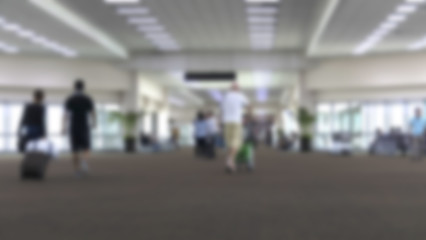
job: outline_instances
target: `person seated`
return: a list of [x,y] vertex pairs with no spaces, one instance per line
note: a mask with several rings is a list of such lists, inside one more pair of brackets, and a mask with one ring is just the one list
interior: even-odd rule
[[279,149],[280,149],[284,151],[289,151],[293,148],[294,144],[294,140],[293,140],[284,133],[282,132],[280,132],[279,139]]
[[159,152],[163,150],[163,148],[155,136],[147,135],[149,134],[142,133],[140,139],[142,148],[148,150],[155,152]]
[[353,137],[351,133],[345,132],[337,132],[332,135],[332,139],[334,143],[334,151],[336,151],[336,153],[343,155],[351,155],[352,153],[352,143]]
[[144,146],[150,146],[152,142],[152,140],[150,136],[148,134],[142,133],[141,136],[141,145]]
[[376,131],[376,135],[374,140],[369,149],[370,154],[392,155],[401,154],[406,154],[408,151],[408,137],[402,133],[401,129],[393,128],[388,134],[384,134],[379,130]]

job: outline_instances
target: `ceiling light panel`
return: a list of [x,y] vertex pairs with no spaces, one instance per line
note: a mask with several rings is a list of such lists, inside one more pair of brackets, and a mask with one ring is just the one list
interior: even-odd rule
[[254,4],[258,4],[273,3],[278,3],[281,1],[279,0],[244,0],[248,3]]
[[0,40],[0,52],[3,52],[9,54],[15,54],[19,52],[20,51],[18,47],[15,46],[8,43],[2,42]]
[[247,8],[247,13],[250,15],[274,15],[278,13],[278,9],[276,7],[272,6],[251,6]]
[[140,2],[140,0],[104,0],[105,3],[110,4],[136,4]]
[[119,6],[116,10],[118,15],[122,16],[127,17],[127,22],[133,26],[137,27],[137,31],[141,32],[146,39],[155,47],[159,50],[164,51],[177,51],[181,49],[180,45],[177,42],[174,38],[159,21],[155,16],[153,16],[149,8],[137,4],[137,5],[131,7],[127,6]]
[[[417,40],[414,42],[410,43],[407,47],[408,50],[413,51],[422,50],[426,48],[426,35],[421,38]],[[419,5],[425,3],[426,1],[424,0],[408,0],[405,2],[410,3],[418,8]]]
[[353,50],[353,55],[362,55],[367,53],[370,51],[381,42],[389,35],[398,28],[401,24],[407,20],[409,16],[415,13],[421,3],[426,2],[423,0],[405,0],[400,4],[396,6],[394,11],[374,30]]
[[247,4],[247,19],[249,30],[249,37],[251,44],[251,48],[254,50],[271,50],[274,45],[274,41],[276,37],[276,28],[277,16],[279,12],[278,3],[281,1],[265,0],[246,0]]
[[407,0],[404,2],[411,3],[422,3],[426,2],[426,0]]
[[398,6],[396,12],[403,14],[408,13],[413,13],[418,10],[418,5],[414,4],[408,4],[404,3],[406,4],[400,4],[402,5]]
[[150,13],[149,9],[142,7],[121,7],[117,8],[117,13],[120,15],[146,15]]
[[128,23],[133,24],[139,25],[156,24],[158,23],[158,20],[156,18],[148,17],[132,17],[128,18]]
[[[0,30],[7,32],[41,47],[61,55],[65,57],[77,57],[78,54],[77,51],[69,47],[59,43],[47,37],[37,33],[36,32],[25,27],[17,23],[11,21],[5,18],[0,16]],[[18,48],[8,44],[2,43],[0,48],[5,52],[10,53],[15,53],[20,52]]]
[[140,26],[138,29],[139,31],[147,33],[152,32],[164,32],[165,30],[165,28],[163,26],[159,25],[147,25],[145,26]]

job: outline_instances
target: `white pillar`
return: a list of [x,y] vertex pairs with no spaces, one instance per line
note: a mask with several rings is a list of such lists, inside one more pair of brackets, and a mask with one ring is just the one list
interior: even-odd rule
[[124,95],[123,104],[123,111],[140,111],[141,105],[141,103],[139,93],[139,88],[140,82],[138,78],[138,73],[133,71],[129,73],[129,77],[130,81],[129,86],[127,90]]

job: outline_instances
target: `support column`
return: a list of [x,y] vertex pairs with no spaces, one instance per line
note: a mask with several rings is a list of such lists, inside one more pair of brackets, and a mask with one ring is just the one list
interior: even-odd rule
[[129,86],[127,90],[124,95],[123,104],[123,111],[136,111],[136,112],[141,110],[141,101],[139,93],[140,86],[140,82],[138,78],[138,73],[134,71],[133,71],[129,73]]
[[314,93],[308,89],[307,82],[307,72],[303,70],[300,74],[300,78],[298,86],[298,102],[299,107],[305,107],[309,112],[314,113],[315,111],[315,103],[316,105]]

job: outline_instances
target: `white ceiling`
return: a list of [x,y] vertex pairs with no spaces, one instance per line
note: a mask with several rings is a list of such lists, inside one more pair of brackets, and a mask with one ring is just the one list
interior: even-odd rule
[[[243,0],[142,0],[136,7],[147,7],[150,12],[176,41],[181,49],[176,52],[161,51],[145,38],[141,32],[137,31],[137,27],[129,24],[124,16],[117,14],[117,5],[105,4],[103,0],[31,0],[42,2],[56,2],[85,23],[92,26],[111,42],[115,43],[128,52],[128,58],[118,55],[106,45],[88,33],[66,24],[62,16],[55,16],[26,0],[0,0],[0,16],[40,35],[78,52],[78,58],[113,59],[122,61],[124,67],[167,72],[174,70],[180,71],[191,70],[223,70],[248,71],[269,70],[276,74],[294,74],[297,70],[306,66],[306,59],[341,56],[351,56],[355,48],[363,42],[403,0],[282,0],[277,6],[275,40],[272,49],[265,51],[251,50],[246,9],[248,4]],[[407,52],[407,46],[426,35],[426,11],[424,3],[419,10],[414,13],[393,32],[367,53],[382,53]],[[19,48],[22,56],[64,56],[0,28],[0,42],[8,43]],[[332,2],[339,3],[320,32],[313,55],[306,54],[321,18],[326,12],[324,7]],[[272,84],[268,84],[271,101],[279,99],[285,87]],[[195,94],[205,99],[211,99],[206,91],[213,88],[221,90],[221,86],[193,90]],[[245,87],[248,95],[255,96],[253,91],[253,87]],[[278,78],[278,82],[286,82],[285,78]]]
[[[142,6],[150,9],[150,15],[156,18],[162,24],[181,47],[181,52],[199,52],[220,51],[251,52],[246,9],[247,5],[244,0],[142,0],[139,4],[133,6]],[[404,0],[340,0],[337,8],[332,14],[331,19],[325,27],[316,47],[315,56],[342,55],[350,55],[355,48]],[[94,40],[70,27],[38,8],[27,0],[1,0],[0,5],[0,15],[57,42],[76,50],[81,57],[114,57],[113,53]],[[160,53],[158,49],[145,39],[141,32],[133,25],[128,24],[125,17],[116,13],[117,5],[105,4],[103,0],[52,0],[58,2],[120,43],[131,54]],[[296,51],[305,52],[314,31],[313,27],[318,20],[315,16],[319,9],[330,0],[281,0],[278,6],[275,43],[273,49],[269,52],[286,51]],[[423,26],[426,19],[426,11],[424,7],[413,14],[394,32],[388,36],[370,52],[397,52],[406,50],[407,45],[426,35],[426,30]],[[12,43],[21,49],[22,55],[57,55],[55,53],[5,31],[0,30],[0,41]]]
[[[82,53],[82,55],[90,57],[110,57],[111,54],[88,37],[84,36],[73,30],[36,8],[26,0],[2,0],[0,3],[0,17],[4,18],[13,23],[18,24],[23,27],[49,39],[70,47]],[[26,55],[31,55],[56,56],[57,54],[25,39],[21,38],[10,32],[0,29],[0,41],[17,46],[21,49],[21,54]]]

